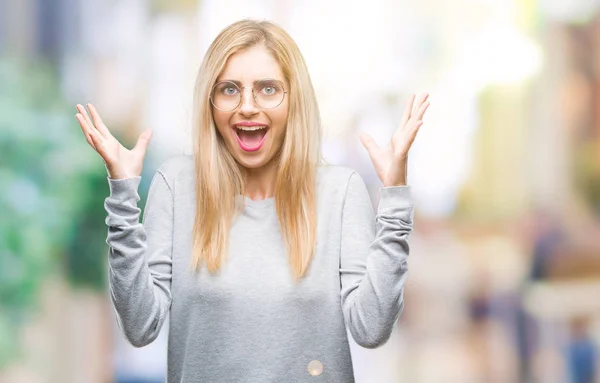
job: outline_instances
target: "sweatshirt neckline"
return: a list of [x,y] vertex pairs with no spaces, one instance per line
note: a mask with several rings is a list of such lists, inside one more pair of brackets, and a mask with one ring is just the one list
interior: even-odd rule
[[[251,198],[247,196],[243,196],[244,207],[245,206],[247,206],[255,208],[264,208],[269,207],[274,205],[275,201],[275,197],[271,197],[260,200],[252,200]],[[242,197],[241,195],[237,195],[238,199]]]

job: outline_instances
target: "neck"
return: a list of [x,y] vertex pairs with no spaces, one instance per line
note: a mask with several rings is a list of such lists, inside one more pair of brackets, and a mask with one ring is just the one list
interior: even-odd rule
[[275,190],[275,185],[277,166],[276,167],[277,162],[273,160],[263,167],[254,169],[242,168],[245,180],[245,195],[253,200],[261,200],[273,197]]

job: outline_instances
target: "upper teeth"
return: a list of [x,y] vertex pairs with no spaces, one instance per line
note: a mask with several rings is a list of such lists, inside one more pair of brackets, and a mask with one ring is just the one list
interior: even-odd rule
[[236,128],[247,131],[253,131],[266,128],[268,126],[236,126]]

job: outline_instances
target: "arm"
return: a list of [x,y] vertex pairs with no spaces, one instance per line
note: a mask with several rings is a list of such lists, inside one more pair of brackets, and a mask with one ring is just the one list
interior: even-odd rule
[[173,200],[172,191],[160,170],[155,173],[151,183],[143,218],[143,224],[139,223],[140,209],[136,206],[140,198],[137,191],[141,180],[141,176],[122,179],[109,179],[110,196],[105,200],[105,208],[108,214],[106,221],[108,228],[107,243],[109,247],[109,285],[112,302],[116,312],[119,325],[129,342],[136,347],[142,347],[152,342],[158,335],[168,313],[171,301],[172,234],[173,228]]
[[367,348],[375,348],[381,346],[388,340],[394,325],[403,309],[403,291],[407,273],[407,259],[409,252],[407,238],[412,229],[413,215],[413,207],[410,197],[410,186],[382,187],[377,215],[374,216],[371,200],[363,180],[357,173],[353,173],[350,178],[343,209],[340,267],[342,309],[345,321],[355,341],[360,345]]

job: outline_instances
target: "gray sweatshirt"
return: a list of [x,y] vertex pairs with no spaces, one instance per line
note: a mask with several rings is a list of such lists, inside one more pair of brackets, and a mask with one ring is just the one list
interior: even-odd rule
[[110,294],[124,336],[135,346],[141,347],[155,340],[168,314],[170,319],[168,349],[168,382],[354,382],[353,371],[346,327],[360,346],[374,349],[386,342],[403,308],[403,288],[407,276],[408,238],[413,226],[413,207],[410,197],[410,186],[382,187],[376,216],[363,179],[348,167],[324,165],[319,167],[317,179],[317,249],[306,276],[298,283],[293,281],[275,210],[274,198],[256,201],[244,196],[245,210],[233,223],[230,233],[228,258],[217,275],[212,275],[204,268],[195,273],[190,266],[191,242],[195,208],[194,164],[192,156],[176,156],[165,161],[154,174],[141,224],[138,188],[141,177],[115,180],[108,178],[110,194],[105,201],[108,229]]

